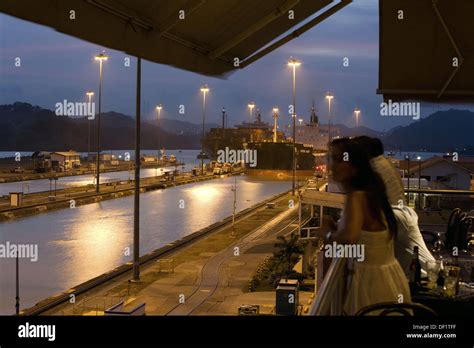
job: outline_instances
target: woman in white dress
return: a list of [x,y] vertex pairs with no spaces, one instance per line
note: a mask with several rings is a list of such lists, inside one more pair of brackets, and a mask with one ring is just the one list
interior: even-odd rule
[[411,298],[407,279],[401,267],[394,254],[394,241],[397,231],[397,225],[395,217],[386,195],[386,191],[382,178],[372,169],[368,156],[360,145],[348,138],[335,139],[331,144],[331,166],[332,178],[346,194],[346,199],[344,212],[336,232],[328,235],[327,243],[359,244],[364,246],[364,257],[360,261],[354,260],[351,279],[348,289],[344,309],[346,314],[353,315],[362,308],[374,304],[384,302],[398,302],[411,303]]

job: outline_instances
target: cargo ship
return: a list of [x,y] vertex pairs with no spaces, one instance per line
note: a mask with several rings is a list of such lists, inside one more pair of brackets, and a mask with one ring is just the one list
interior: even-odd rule
[[301,177],[309,177],[314,176],[315,159],[313,146],[299,143],[294,144],[288,140],[284,142],[252,142],[244,144],[244,148],[251,150],[256,150],[257,156],[256,166],[252,167],[247,164],[245,171],[247,175],[273,179],[290,179],[293,174],[293,149],[295,149],[296,157],[296,176]]
[[[216,160],[218,156],[218,151],[226,149],[256,151],[257,159],[256,164],[250,165],[246,163],[245,168],[246,174],[263,178],[278,179],[287,179],[293,176],[293,144],[292,139],[285,137],[284,132],[278,130],[278,126],[277,115],[274,115],[274,122],[273,127],[267,123],[262,121],[260,112],[257,110],[255,122],[244,122],[232,128],[225,128],[225,115],[223,114],[222,128],[212,128],[206,135],[203,141],[203,147],[206,154],[211,160]],[[313,146],[300,143],[294,145],[296,152],[296,176],[310,176],[314,175],[315,158],[313,154]]]
[[[273,131],[270,125],[262,121],[260,113],[258,109],[256,119],[254,122],[244,122],[241,124],[235,126],[235,128],[226,128],[225,123],[226,115],[223,111],[222,120],[222,127],[216,128],[211,128],[203,140],[203,149],[208,158],[212,160],[217,160],[217,151],[218,151],[227,147],[231,149],[243,149],[243,144],[250,142],[272,141],[274,136]],[[283,132],[277,131],[277,138],[278,141],[285,139]]]

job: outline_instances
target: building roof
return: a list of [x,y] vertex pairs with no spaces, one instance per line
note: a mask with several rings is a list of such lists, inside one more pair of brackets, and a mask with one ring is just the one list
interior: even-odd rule
[[[439,163],[445,162],[449,164],[457,167],[470,173],[474,173],[474,163],[466,162],[457,162],[438,156],[434,156],[429,159],[421,162],[421,170],[432,166]],[[420,167],[417,160],[410,160],[410,172],[418,172]],[[401,160],[400,163],[400,169],[408,169],[407,161]]]
[[474,174],[474,162],[460,162],[462,161],[458,162],[458,164],[466,169],[472,174]]
[[56,154],[62,156],[68,157],[75,156],[80,156],[80,154],[78,152],[74,151],[68,151],[66,152],[51,152],[51,154]]
[[[379,87],[377,92],[383,95],[385,99],[400,100],[409,99],[423,101],[450,102],[461,101],[474,101],[474,57],[472,53],[474,49],[474,27],[472,23],[472,15],[474,11],[474,1],[470,0],[443,1],[425,0],[408,1],[404,0],[379,0],[380,41],[379,54]],[[458,58],[457,67],[452,58]]]
[[[244,67],[287,42],[300,35],[353,1],[349,0],[267,0],[263,1],[247,0],[136,0],[132,1],[120,0],[1,0],[0,11],[33,22],[51,27],[63,33],[158,63],[170,65],[187,70],[213,76],[219,76]],[[298,24],[305,21],[330,4],[335,4],[297,28]],[[75,10],[75,19],[70,19],[70,10]],[[289,10],[294,10],[294,19],[289,18]],[[235,57],[239,59],[240,64],[236,65]]]

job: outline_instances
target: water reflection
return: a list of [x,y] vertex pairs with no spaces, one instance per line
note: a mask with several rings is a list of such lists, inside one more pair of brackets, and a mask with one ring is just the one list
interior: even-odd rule
[[[123,261],[124,257],[131,255],[132,246],[127,246],[128,240],[127,233],[121,233],[118,231],[127,231],[128,227],[128,222],[126,216],[121,216],[118,210],[108,212],[107,216],[102,216],[98,219],[90,219],[90,215],[94,214],[94,206],[88,206],[89,209],[79,209],[77,215],[69,225],[67,235],[69,235],[70,241],[66,241],[66,248],[63,250],[70,256],[68,268],[75,270],[81,269],[81,273],[73,274],[69,276],[71,283],[79,283],[85,278],[91,278],[97,275],[97,269],[102,269],[105,267],[113,268]],[[53,241],[51,247],[55,247],[59,244],[64,243],[64,241]],[[113,216],[113,218],[108,218],[108,216]],[[87,268],[82,266],[87,264]]]

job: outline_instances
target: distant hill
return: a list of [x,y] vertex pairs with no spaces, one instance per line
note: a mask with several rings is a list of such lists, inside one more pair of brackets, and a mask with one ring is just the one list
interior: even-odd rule
[[[88,137],[88,120],[84,118],[73,118],[55,115],[53,111],[45,109],[26,103],[17,102],[11,105],[0,105],[0,151],[27,151],[44,150],[48,151],[73,149],[77,151],[87,151]],[[135,122],[132,117],[116,112],[102,113],[101,122],[101,138],[102,148],[109,150],[134,148],[135,135]],[[198,149],[200,145],[200,136],[191,131],[185,132],[167,131],[147,122],[143,122],[142,129],[142,149],[154,149],[158,147],[158,138],[161,145],[169,149]],[[96,149],[96,120],[91,120],[91,150]],[[190,124],[188,128],[193,129],[199,125]],[[186,129],[185,122],[179,121],[183,125],[182,130]]]
[[438,111],[429,116],[407,126],[394,128],[382,138],[384,144],[387,149],[406,151],[417,151],[422,150],[432,152],[443,152],[458,151],[459,153],[474,154],[474,113],[466,110],[458,110],[452,109],[445,111]]

